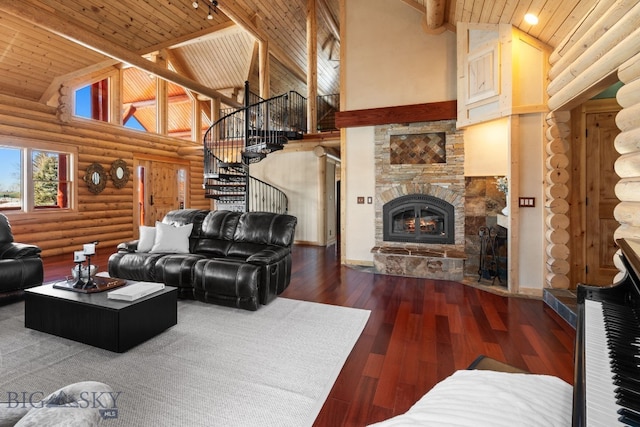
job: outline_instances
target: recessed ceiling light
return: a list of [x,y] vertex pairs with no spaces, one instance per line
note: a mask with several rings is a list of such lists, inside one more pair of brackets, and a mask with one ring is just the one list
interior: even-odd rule
[[537,16],[536,15],[531,13],[527,13],[526,15],[525,13],[524,19],[527,23],[531,25],[535,25],[538,24],[539,21]]

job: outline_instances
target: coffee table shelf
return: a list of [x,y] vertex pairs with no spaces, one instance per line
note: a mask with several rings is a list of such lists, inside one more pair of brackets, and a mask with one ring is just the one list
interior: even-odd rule
[[25,327],[76,341],[115,352],[123,352],[159,334],[177,323],[177,288],[167,286],[162,290],[134,301],[125,301],[108,299],[107,292],[85,294],[54,288],[52,283],[25,290]]

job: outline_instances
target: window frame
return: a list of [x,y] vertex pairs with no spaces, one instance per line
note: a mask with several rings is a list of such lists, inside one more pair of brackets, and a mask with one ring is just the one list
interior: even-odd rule
[[[113,110],[114,112],[112,97],[113,99],[113,78],[109,75],[99,77],[84,83],[75,84],[71,87],[72,99],[72,116],[76,119],[89,120],[107,123],[113,123]],[[91,96],[92,90],[92,86],[106,81],[106,88],[105,93],[107,98],[103,105],[106,107],[106,119],[97,119],[93,117],[93,113],[94,101]],[[77,92],[85,88],[89,88],[89,97],[90,111],[92,112],[91,117],[87,117],[76,114],[77,106]]]
[[[69,213],[77,211],[78,173],[77,174],[78,156],[78,152],[77,148],[69,145],[60,144],[56,144],[20,138],[14,138],[0,137],[0,146],[18,149],[22,152],[20,153],[21,161],[21,180],[22,202],[20,208],[16,209],[0,209],[0,212],[8,216],[40,215],[57,215]],[[68,194],[67,207],[50,208],[48,207],[36,207],[34,191],[32,155],[36,151],[64,154],[68,156],[67,175]]]

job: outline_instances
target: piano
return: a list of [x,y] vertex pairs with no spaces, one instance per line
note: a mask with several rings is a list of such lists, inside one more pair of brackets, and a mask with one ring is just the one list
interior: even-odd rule
[[622,280],[610,287],[599,287],[579,284],[577,288],[577,298],[578,302],[575,351],[573,409],[572,427],[595,426],[609,427],[616,426],[640,426],[640,240],[626,239],[615,240],[621,250],[623,262],[627,271]]

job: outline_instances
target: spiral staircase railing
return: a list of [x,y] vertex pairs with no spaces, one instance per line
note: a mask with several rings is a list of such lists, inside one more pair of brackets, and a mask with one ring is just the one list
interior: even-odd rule
[[294,91],[265,100],[261,100],[252,103],[248,85],[245,88],[245,106],[223,116],[208,129],[204,137],[204,179],[205,197],[216,200],[217,207],[237,211],[266,211],[278,213],[288,213],[288,200],[285,193],[272,185],[249,175],[250,165],[259,162],[272,152],[282,150],[287,142],[292,139],[300,139],[306,131],[306,99]]

